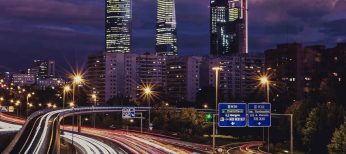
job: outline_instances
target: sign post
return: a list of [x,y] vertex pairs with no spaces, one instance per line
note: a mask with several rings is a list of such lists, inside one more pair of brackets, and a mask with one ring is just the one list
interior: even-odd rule
[[135,112],[136,114],[135,108],[131,107],[124,107],[122,110],[122,118],[124,119],[128,119],[135,118]]
[[248,126],[251,127],[270,127],[271,125],[271,104],[269,103],[249,103],[248,106]]
[[0,106],[0,112],[9,112],[8,106]]
[[244,103],[219,103],[219,116],[219,127],[246,127],[246,104]]

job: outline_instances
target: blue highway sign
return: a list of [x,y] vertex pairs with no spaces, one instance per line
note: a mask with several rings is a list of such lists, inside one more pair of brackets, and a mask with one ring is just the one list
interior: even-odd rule
[[219,127],[246,127],[246,104],[244,103],[219,103],[218,109],[219,111]]
[[135,109],[136,108],[130,107],[126,107],[122,108],[122,118],[124,119],[135,118],[135,112],[136,114]]
[[271,125],[271,104],[269,103],[249,103],[248,106],[248,126],[251,127],[270,127]]

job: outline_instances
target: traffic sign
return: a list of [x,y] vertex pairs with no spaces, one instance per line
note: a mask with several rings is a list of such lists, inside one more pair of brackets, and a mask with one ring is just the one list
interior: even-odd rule
[[244,103],[219,103],[218,110],[219,108],[219,127],[246,127],[246,104]]
[[0,112],[8,112],[8,107],[6,106],[0,106]]
[[9,112],[12,112],[10,113],[14,112],[14,106],[9,106],[8,110],[9,108]]
[[270,127],[271,125],[271,104],[269,103],[249,103],[248,106],[248,126],[251,127]]
[[131,107],[124,107],[122,110],[122,118],[124,119],[135,118],[135,108]]

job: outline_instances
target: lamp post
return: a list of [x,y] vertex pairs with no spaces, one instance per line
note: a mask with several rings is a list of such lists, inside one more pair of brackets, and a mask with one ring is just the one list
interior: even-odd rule
[[217,66],[218,67],[213,67],[212,70],[215,71],[215,105],[216,113],[218,113],[218,94],[219,78],[219,73],[222,69],[221,67]]
[[26,101],[27,99],[26,108],[26,114],[28,117],[28,112],[29,102],[29,98],[33,95],[30,93],[28,94],[27,95]]
[[213,114],[213,146],[212,144],[213,148],[213,153],[215,152],[215,148],[216,140],[215,135],[219,133],[218,132],[216,124],[216,116],[218,116],[218,101],[219,103],[218,97],[219,81],[219,72],[223,69],[219,66],[215,66],[217,67],[212,67],[212,70],[215,71],[215,113],[217,114]]
[[147,86],[142,89],[142,90],[145,97],[148,101],[149,109],[149,131],[151,127],[151,110],[150,106],[151,108],[151,103],[150,99],[153,93],[153,92],[150,86]]
[[69,85],[65,85],[63,88],[63,102],[62,106],[63,104],[63,109],[65,109],[66,97],[66,93],[70,91],[71,91],[71,89]]
[[[0,106],[2,106],[2,102],[4,101],[4,98],[2,97],[0,97]],[[1,116],[0,114],[0,118],[1,120]]]
[[[94,103],[94,107],[96,107],[97,103],[97,96],[95,93],[91,95],[92,100],[93,98]],[[93,117],[93,127],[96,128],[96,115],[94,112]]]
[[15,104],[15,105],[17,108],[17,117],[19,117],[19,107],[18,107],[21,103],[18,99]]
[[[263,76],[259,78],[260,84],[265,86],[266,90],[266,97],[267,103],[270,103],[270,81],[268,77],[269,76]],[[270,129],[268,126],[268,132],[267,145],[267,149],[269,153],[270,150]],[[264,138],[264,127],[263,129],[263,140]]]
[[76,85],[81,84],[84,80],[82,76],[83,75],[77,74],[73,76],[73,83],[72,81],[73,85],[73,97],[72,101],[75,103],[76,103],[75,100],[75,91]]

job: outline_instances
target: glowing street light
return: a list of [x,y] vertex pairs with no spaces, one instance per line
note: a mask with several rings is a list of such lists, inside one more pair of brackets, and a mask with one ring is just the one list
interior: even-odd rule
[[80,74],[78,73],[76,74],[72,77],[73,81],[72,83],[73,87],[73,100],[71,101],[75,102],[75,89],[76,85],[78,85],[84,82],[83,76]]
[[70,91],[71,91],[71,89],[69,85],[65,85],[63,88],[63,110],[65,107],[66,97],[66,93]]
[[69,105],[69,107],[74,108],[72,107],[76,107],[75,106],[74,102],[70,102]]
[[[223,69],[219,66],[215,66],[217,67],[212,67],[212,70],[215,71],[215,111],[217,115],[218,113],[218,94],[219,78],[219,72]],[[217,123],[213,120],[213,143],[212,148],[213,146],[213,151],[215,151],[215,136],[217,133],[217,127],[215,126],[216,124],[214,123]],[[212,118],[214,119],[216,118]]]
[[260,84],[266,86],[266,93],[267,101],[269,104],[270,100],[270,81],[268,77],[269,76],[262,76],[258,79],[260,82]]
[[[96,108],[97,104],[97,96],[94,92],[91,96],[91,98],[92,98],[94,102],[94,105]],[[93,127],[96,128],[96,115],[94,112],[93,117]]]
[[[266,75],[262,75],[264,76],[260,76],[259,79],[258,79],[261,85],[266,86],[266,91],[267,103],[270,103],[270,81],[268,76]],[[269,144],[270,140],[269,135],[270,129],[268,126],[268,137],[267,146],[268,144],[267,148],[269,152],[270,149]],[[263,141],[264,139],[264,127],[263,129]]]
[[52,103],[48,103],[47,106],[49,108],[51,108],[53,106]]
[[28,116],[28,112],[29,102],[29,98],[32,97],[32,94],[28,93],[30,94],[27,94],[26,101],[27,99],[26,105],[27,105],[26,109],[26,113]]
[[215,93],[216,91],[215,95],[216,93],[215,100],[216,106],[215,108],[217,113],[218,111],[218,92],[219,80],[218,82],[219,78],[219,72],[223,69],[219,66],[215,67],[213,67],[212,70],[215,71]]
[[149,84],[145,84],[145,86],[144,84],[141,90],[142,92],[142,96],[144,96],[144,98],[148,101],[149,109],[149,116],[148,121],[149,119],[149,130],[153,129],[152,128],[151,119],[151,103],[150,99],[151,101],[153,94],[154,96],[154,91],[152,90],[153,86],[154,85]]

